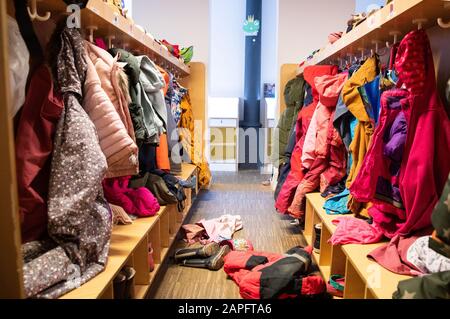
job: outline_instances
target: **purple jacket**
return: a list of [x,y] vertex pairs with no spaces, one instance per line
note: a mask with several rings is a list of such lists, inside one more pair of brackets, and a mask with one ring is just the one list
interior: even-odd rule
[[365,158],[360,172],[350,188],[350,192],[358,201],[365,202],[371,202],[374,204],[370,211],[377,210],[388,214],[376,215],[375,216],[390,216],[384,220],[378,220],[374,217],[378,224],[391,224],[396,217],[404,218],[404,205],[401,195],[399,182],[400,170],[404,152],[407,134],[407,124],[405,115],[402,109],[402,104],[409,95],[407,91],[398,89],[388,91],[384,92],[381,98],[381,112],[378,126],[375,131],[371,145]]

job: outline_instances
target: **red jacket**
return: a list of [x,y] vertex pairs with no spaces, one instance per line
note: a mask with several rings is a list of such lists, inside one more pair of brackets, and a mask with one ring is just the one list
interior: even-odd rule
[[225,258],[224,270],[236,283],[239,287],[241,296],[245,299],[276,299],[298,298],[304,296],[312,297],[322,295],[326,290],[326,286],[322,277],[310,275],[312,270],[311,252],[311,246],[309,250],[296,247],[283,254],[279,254],[262,252],[253,252],[231,251]]
[[305,209],[305,195],[316,190],[320,186],[321,192],[325,191],[326,187],[333,185],[342,180],[346,173],[346,149],[338,133],[334,127],[332,121],[338,99],[347,78],[347,74],[340,74],[331,76],[327,75],[315,78],[316,88],[320,96],[320,100],[317,105],[313,119],[307,133],[303,148],[303,157],[306,162],[302,164],[307,172],[298,186],[293,200],[289,209],[290,215],[295,218],[300,218],[304,215]]
[[309,105],[303,108],[299,113],[296,125],[296,136],[297,142],[291,157],[291,170],[289,173],[276,201],[275,207],[281,214],[286,214],[291,204],[298,186],[304,176],[301,159],[304,141],[307,131],[319,100],[319,95],[314,81],[316,77],[327,75],[336,75],[338,71],[337,66],[310,66],[305,68],[304,73],[304,78],[312,88],[313,102]]
[[16,164],[19,200],[19,210],[21,219],[22,241],[28,242],[40,239],[47,233],[47,197],[49,182],[51,156],[53,149],[53,139],[57,124],[64,106],[62,98],[53,89],[53,83],[49,68],[42,66],[36,70],[32,77],[18,126],[18,132],[15,143],[16,149]]

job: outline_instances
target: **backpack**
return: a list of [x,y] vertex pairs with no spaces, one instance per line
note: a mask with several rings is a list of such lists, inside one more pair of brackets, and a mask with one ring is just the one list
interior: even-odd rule
[[181,213],[184,209],[184,202],[186,198],[187,198],[185,193],[184,188],[181,184],[178,178],[171,174],[170,174],[158,169],[157,169],[151,172],[151,174],[155,175],[163,179],[170,192],[174,195],[176,199],[178,204],[178,209]]
[[170,191],[165,182],[163,178],[157,175],[149,173],[145,173],[144,175],[130,180],[129,185],[130,188],[136,188],[145,187],[150,190],[153,195],[154,195],[158,202],[162,206],[166,206],[170,204],[174,204],[178,203],[177,197]]

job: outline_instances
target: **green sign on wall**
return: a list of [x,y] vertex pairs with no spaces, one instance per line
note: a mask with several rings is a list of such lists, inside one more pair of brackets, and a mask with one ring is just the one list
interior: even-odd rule
[[248,16],[247,20],[244,21],[244,24],[243,29],[245,33],[246,36],[257,36],[260,29],[260,21],[254,19],[254,16]]

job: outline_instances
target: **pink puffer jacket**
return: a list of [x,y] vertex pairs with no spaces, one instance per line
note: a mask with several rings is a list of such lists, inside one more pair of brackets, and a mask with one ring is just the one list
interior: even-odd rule
[[340,93],[347,78],[347,74],[343,73],[335,76],[324,75],[326,76],[316,78],[315,82],[317,89],[320,93],[320,101],[317,106],[307,133],[304,144],[302,156],[302,164],[305,169],[310,169],[314,161],[318,157],[326,157],[328,152],[327,146],[327,142],[329,130],[329,124],[331,116],[335,109]]
[[138,147],[128,133],[113,104],[101,86],[101,82],[94,65],[90,59],[86,58],[88,69],[87,67],[86,79],[84,85],[84,94],[83,107],[96,127],[102,151],[107,159],[108,167],[107,177],[115,177],[133,175],[129,172],[137,170],[138,164],[137,157]]
[[[319,103],[318,103],[306,137],[303,149],[303,156],[306,152],[307,157],[302,156],[302,166],[307,165],[308,170],[299,184],[291,204],[288,210],[290,215],[294,218],[300,219],[304,216],[305,210],[306,194],[315,191],[320,185],[320,191],[324,192],[327,186],[338,183],[345,176],[346,168],[346,164],[345,148],[339,134],[333,126],[331,119],[333,118],[338,99],[348,75],[343,73],[336,75],[327,75],[315,78],[315,86],[320,97]],[[308,137],[311,138],[308,142]]]
[[108,52],[97,46],[89,42],[85,41],[85,47],[88,53],[88,55],[95,67],[100,79],[102,87],[116,109],[130,136],[135,140],[134,131],[129,110],[130,99],[128,91],[128,82],[124,85],[120,85],[121,80],[123,81],[127,81],[127,76],[120,65],[117,61],[117,57],[113,58]]

